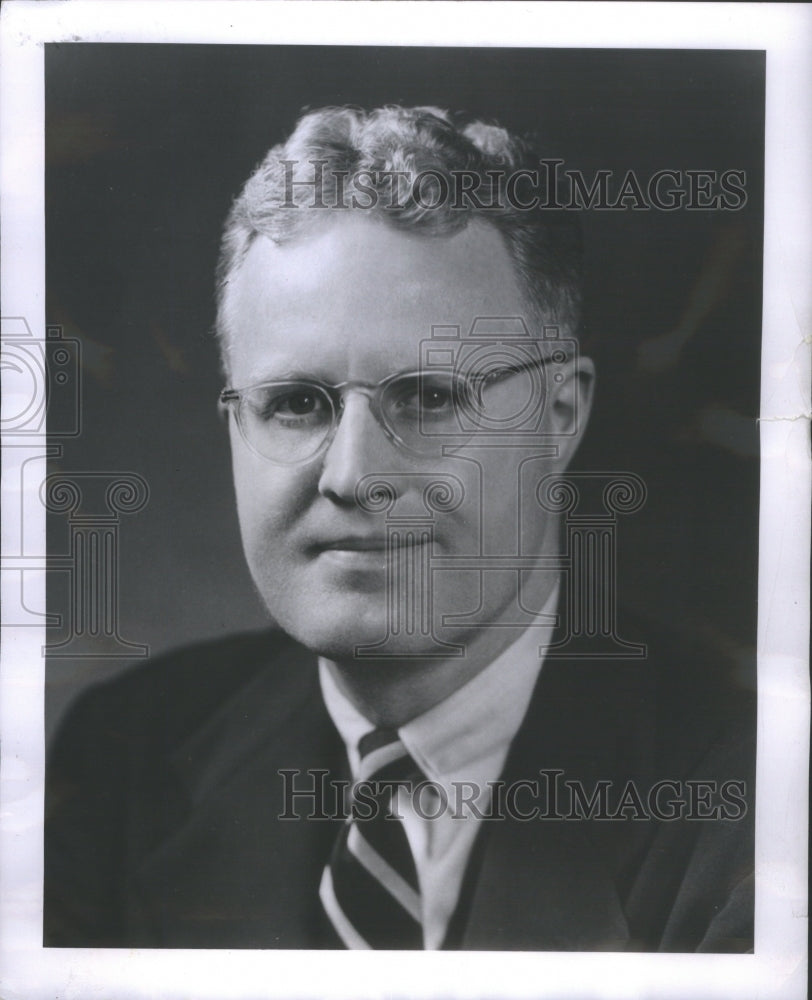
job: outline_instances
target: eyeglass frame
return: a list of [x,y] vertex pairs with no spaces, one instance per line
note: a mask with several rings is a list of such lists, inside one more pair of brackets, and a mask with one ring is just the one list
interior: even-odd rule
[[[247,447],[265,461],[284,467],[303,465],[318,458],[329,446],[337,431],[345,404],[345,395],[348,390],[356,391],[367,398],[371,412],[377,424],[392,443],[411,455],[422,458],[433,457],[410,446],[387,424],[380,402],[387,387],[397,380],[411,377],[419,379],[433,373],[425,370],[404,370],[393,373],[376,383],[356,380],[349,380],[338,383],[328,383],[312,376],[281,379],[267,379],[238,388],[225,387],[219,392],[218,403],[221,410],[230,409],[230,403],[242,404],[243,393],[269,386],[311,386],[322,391],[330,402],[332,413],[332,426],[319,446],[311,455],[293,462],[284,462],[268,457],[251,444],[239,418],[239,409],[235,416],[237,427]],[[532,369],[543,369],[547,362],[545,358],[534,358],[518,365],[507,365],[494,372],[477,375],[464,375],[456,371],[451,371],[452,378],[461,383],[469,394],[472,390],[479,395],[484,386]],[[453,389],[455,398],[467,398]],[[470,438],[472,433],[458,432]]]

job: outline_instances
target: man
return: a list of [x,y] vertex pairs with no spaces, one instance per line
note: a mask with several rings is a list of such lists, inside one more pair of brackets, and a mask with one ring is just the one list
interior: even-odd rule
[[580,302],[579,231],[574,214],[546,209],[538,158],[505,130],[476,122],[460,128],[435,108],[326,109],[305,115],[286,144],[272,149],[239,196],[226,224],[218,277],[218,330],[228,384],[220,399],[228,418],[239,519],[248,568],[275,624],[270,634],[236,638],[181,652],[90,692],[75,707],[50,756],[44,939],[48,945],[112,946],[740,951],[752,946],[751,754],[740,748],[753,719],[689,643],[646,636],[651,655],[628,643],[608,661],[593,644],[571,643],[573,621],[615,598],[598,590],[580,611],[572,606],[573,552],[562,551],[560,492],[590,409],[595,369],[577,348]]

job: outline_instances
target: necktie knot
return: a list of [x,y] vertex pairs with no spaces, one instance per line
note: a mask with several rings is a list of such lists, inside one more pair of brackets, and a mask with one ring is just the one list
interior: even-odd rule
[[399,744],[402,746],[397,730],[382,728],[377,728],[368,732],[361,737],[358,744],[359,755],[362,760],[368,756],[369,754],[390,744]]
[[387,730],[374,730],[360,739],[358,746],[360,760],[358,778],[358,782],[409,781],[418,781],[424,776],[395,731]]

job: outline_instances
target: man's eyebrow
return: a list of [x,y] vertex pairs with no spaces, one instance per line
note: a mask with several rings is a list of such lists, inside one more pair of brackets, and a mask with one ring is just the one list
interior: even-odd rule
[[[368,381],[372,384],[382,379],[337,379],[330,375],[309,369],[293,366],[270,368],[266,366],[251,371],[242,384],[247,385],[258,385],[266,383],[284,381],[309,381],[322,383],[326,385],[340,385],[347,381],[364,383]],[[414,366],[396,369],[385,374],[382,378],[387,378],[395,376],[414,375],[422,374],[417,362]],[[431,369],[425,369],[423,374],[429,375],[433,373]]]
[[316,372],[291,364],[282,363],[278,365],[265,365],[252,368],[245,380],[245,384],[260,384],[266,382],[298,380],[323,380]]
[[310,379],[315,377],[312,372],[290,367],[291,368],[273,369],[264,369],[253,371],[249,377],[252,383],[256,383],[305,379]]

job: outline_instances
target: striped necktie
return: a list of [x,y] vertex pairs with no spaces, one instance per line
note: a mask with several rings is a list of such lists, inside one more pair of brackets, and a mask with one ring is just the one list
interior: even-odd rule
[[374,798],[377,808],[365,806],[364,816],[371,812],[370,818],[354,817],[352,810],[340,833],[330,860],[323,873],[320,890],[322,904],[333,926],[347,947],[353,949],[423,949],[421,901],[415,864],[402,822],[391,815],[393,785],[377,791],[376,783],[384,781],[416,781],[423,777],[394,731],[376,730],[364,736],[358,744],[361,760],[357,785],[364,783]]

